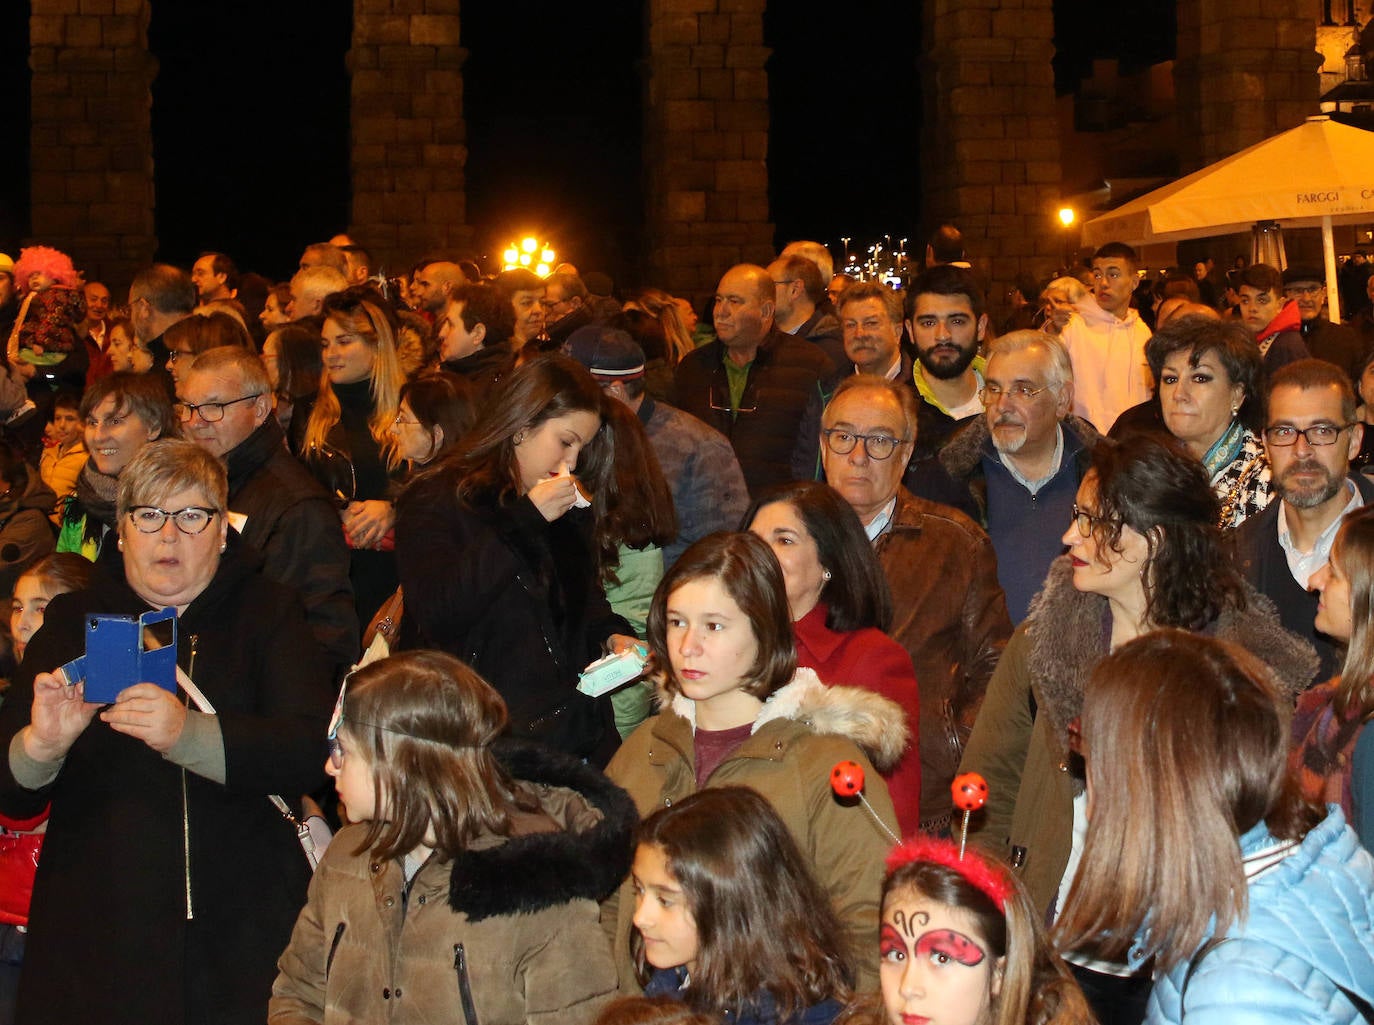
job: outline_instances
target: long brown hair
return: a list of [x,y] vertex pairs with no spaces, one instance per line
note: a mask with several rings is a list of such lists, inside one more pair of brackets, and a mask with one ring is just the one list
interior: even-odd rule
[[[841,927],[828,895],[816,880],[790,832],[771,805],[754,790],[744,787],[709,787],[651,815],[639,826],[638,843],[660,848],[674,879],[679,883],[697,929],[698,953],[685,1001],[695,1010],[712,1013],[730,1010],[737,1014],[765,990],[776,1000],[780,1022],[807,1008],[832,998],[847,999],[851,974],[845,958]],[[632,947],[642,982],[649,977],[638,930],[632,934]]]
[[1374,715],[1374,511],[1363,508],[1347,515],[1331,548],[1330,559],[1347,579],[1350,605],[1351,631],[1339,685],[1333,699],[1334,710],[1343,719],[1368,719]]
[[1062,949],[1092,949],[1109,958],[1122,958],[1148,920],[1145,956],[1155,956],[1158,970],[1166,971],[1186,959],[1210,931],[1220,936],[1247,911],[1247,889],[1238,840],[1260,821],[1279,839],[1301,839],[1321,816],[1303,800],[1288,771],[1289,717],[1269,670],[1256,657],[1233,645],[1180,630],[1167,628],[1137,638],[1098,662],[1087,688],[1081,721],[1088,785],[1095,796],[1085,850],[1056,933]]
[[608,399],[603,404],[603,422],[608,445],[609,469],[594,492],[592,504],[596,519],[595,535],[603,579],[612,584],[618,584],[619,546],[640,550],[652,545],[663,548],[677,538],[678,524],[672,494],[644,430],[634,412],[618,400]]
[[432,848],[448,858],[462,851],[481,833],[508,834],[511,812],[522,807],[507,773],[489,749],[506,726],[507,714],[503,699],[479,674],[457,658],[441,652],[421,650],[401,653],[356,671],[347,682],[340,728],[355,741],[373,772],[376,813],[355,853],[370,850],[380,859],[403,856],[422,844],[432,830]]

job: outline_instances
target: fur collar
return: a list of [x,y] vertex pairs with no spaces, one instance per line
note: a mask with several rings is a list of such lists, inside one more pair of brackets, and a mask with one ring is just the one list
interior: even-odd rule
[[519,836],[489,848],[464,851],[452,863],[449,899],[451,907],[476,922],[489,917],[534,912],[575,899],[600,901],[615,891],[630,871],[637,812],[630,797],[597,770],[572,757],[532,743],[502,740],[494,747],[498,758],[513,778],[531,783],[574,790],[601,818],[594,828],[577,832],[560,831]]
[[[769,697],[751,729],[751,736],[770,721],[783,720],[800,722],[816,733],[845,736],[860,747],[880,772],[891,772],[907,748],[909,734],[905,712],[894,702],[878,694],[858,687],[826,686],[811,668],[798,668],[791,681]],[[695,702],[679,694],[672,696],[670,708],[695,731]]]
[[[1028,664],[1041,714],[1047,714],[1062,750],[1067,750],[1067,723],[1081,714],[1085,690],[1093,668],[1107,652],[1110,639],[1110,614],[1106,598],[1077,591],[1072,584],[1072,565],[1068,556],[1060,556],[1052,565],[1044,587],[1032,602],[1025,625],[1030,646]],[[1246,584],[1247,609],[1227,609],[1202,633],[1235,643],[1257,656],[1274,672],[1279,687],[1288,698],[1295,700],[1317,672],[1317,657],[1310,643],[1280,627],[1274,603]]]
[[[947,472],[956,479],[966,478],[974,472],[985,454],[995,455],[986,418],[979,416],[973,418],[952,437],[940,451],[939,460]],[[1100,438],[1100,433],[1087,421],[1071,414],[1059,421],[1065,431],[1064,460],[1074,459],[1083,449],[1091,449]]]

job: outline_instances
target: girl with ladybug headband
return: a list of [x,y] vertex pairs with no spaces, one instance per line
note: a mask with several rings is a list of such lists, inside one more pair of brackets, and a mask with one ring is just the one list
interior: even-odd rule
[[899,845],[889,854],[883,892],[879,954],[880,994],[853,1003],[837,1020],[835,1025],[1087,1025],[1095,1021],[1080,989],[1048,941],[1034,907],[1017,880],[999,864],[970,848],[961,855],[956,844],[920,837]]
[[[861,956],[877,943],[882,856],[891,842],[884,828],[896,830],[895,810],[878,770],[896,763],[909,741],[904,714],[894,702],[859,688],[825,686],[812,670],[797,668],[794,636],[781,566],[767,542],[749,533],[717,533],[693,544],[664,576],[651,602],[646,631],[662,708],[626,739],[606,770],[610,778],[630,793],[643,817],[702,789],[731,785],[746,786],[760,794],[779,815],[823,889],[842,927],[846,953],[856,963],[858,988],[872,990],[878,984],[872,960]],[[634,894],[628,882],[601,917],[614,934],[623,990],[634,990],[630,945]],[[829,771],[839,761],[853,761],[867,771],[869,812],[855,796],[841,797],[830,788]]]

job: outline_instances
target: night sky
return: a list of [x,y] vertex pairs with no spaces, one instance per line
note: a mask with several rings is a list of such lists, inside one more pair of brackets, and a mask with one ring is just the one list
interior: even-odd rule
[[[351,29],[351,4],[236,0],[232,6],[155,2],[148,36],[161,68],[152,90],[160,258],[188,265],[202,249],[224,249],[244,268],[283,278],[292,270],[302,246],[346,228],[348,209],[348,82],[344,59]],[[643,2],[608,0],[580,8],[472,0],[463,5],[469,222],[478,228],[480,253],[496,256],[515,233],[538,228],[583,269],[605,269],[626,285],[638,283],[644,244],[640,56],[645,35]],[[839,236],[919,235],[919,3],[855,0],[842,5],[811,0],[774,2],[765,19],[771,93],[770,192],[778,239],[813,238],[839,245]],[[1127,72],[1173,56],[1174,0],[1146,0],[1133,6],[1129,31],[1107,41],[1087,0],[1060,0],[1056,5],[1056,81],[1061,93],[1089,72],[1093,58],[1122,58]],[[27,231],[27,3],[0,3],[0,137],[13,141],[0,164],[0,247],[13,254]]]

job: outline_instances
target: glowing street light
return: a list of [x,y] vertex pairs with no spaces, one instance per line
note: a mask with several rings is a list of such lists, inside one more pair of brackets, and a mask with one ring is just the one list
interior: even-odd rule
[[1063,207],[1058,212],[1058,217],[1061,223],[1065,228],[1069,227],[1074,223],[1076,216],[1074,209],[1070,207]]
[[513,242],[504,250],[504,270],[510,270],[522,267],[531,269],[542,278],[551,274],[557,255],[552,245],[548,242],[541,242],[536,236],[526,236]]

